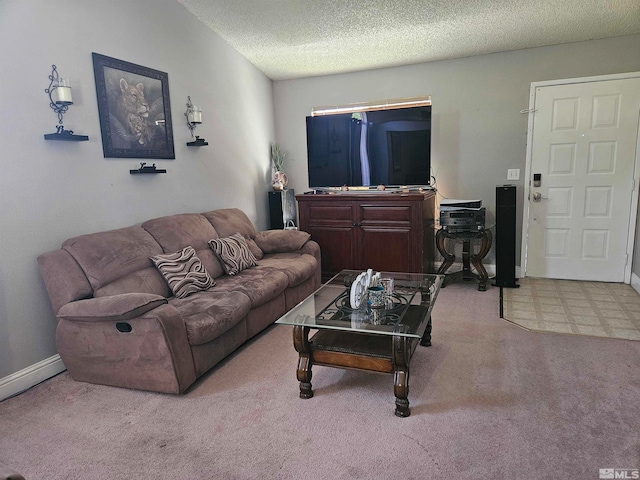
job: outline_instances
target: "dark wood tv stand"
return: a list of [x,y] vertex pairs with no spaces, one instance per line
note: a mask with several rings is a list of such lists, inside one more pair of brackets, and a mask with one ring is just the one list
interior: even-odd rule
[[371,268],[377,271],[386,271],[420,273],[432,273],[435,249],[434,236],[435,192],[429,191],[425,193],[389,193],[349,192],[296,195],[299,209],[300,229],[310,233],[313,240],[317,241],[321,248],[323,276],[330,276],[344,269],[362,270]]

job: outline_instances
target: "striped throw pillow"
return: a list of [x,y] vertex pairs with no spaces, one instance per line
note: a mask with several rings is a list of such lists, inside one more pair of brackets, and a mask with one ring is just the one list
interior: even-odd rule
[[184,298],[194,293],[202,290],[206,290],[214,286],[215,282],[208,273],[196,253],[193,247],[187,246],[181,251],[169,254],[161,254],[150,257],[167,282],[172,291],[177,298]]
[[231,236],[220,239],[213,239],[208,242],[210,246],[220,261],[224,269],[228,275],[234,275],[245,269],[258,265],[257,260],[250,250],[245,239],[239,232]]

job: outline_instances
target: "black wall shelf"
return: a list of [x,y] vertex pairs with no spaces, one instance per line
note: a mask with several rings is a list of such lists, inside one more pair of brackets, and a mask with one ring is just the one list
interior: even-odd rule
[[85,135],[75,135],[70,131],[65,131],[62,133],[57,133],[45,134],[44,137],[45,140],[66,141],[76,141],[74,142],[83,141],[88,141],[89,137]]
[[201,137],[195,136],[196,140],[192,142],[188,142],[186,145],[190,147],[197,147],[206,146],[209,144],[205,140],[200,138]]
[[130,170],[130,174],[156,174],[165,173],[168,171],[165,169],[157,169],[154,164],[151,166],[146,166],[146,163],[142,163],[139,165],[141,165],[139,169],[134,169]]

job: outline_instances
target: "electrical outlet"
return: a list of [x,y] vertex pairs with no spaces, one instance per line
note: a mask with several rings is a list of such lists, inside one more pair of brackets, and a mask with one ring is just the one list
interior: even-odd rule
[[507,180],[519,180],[520,176],[520,169],[508,169],[507,178]]

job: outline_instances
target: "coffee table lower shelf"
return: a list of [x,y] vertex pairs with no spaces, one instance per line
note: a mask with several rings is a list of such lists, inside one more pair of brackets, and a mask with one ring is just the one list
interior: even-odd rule
[[409,386],[409,366],[411,358],[418,344],[430,345],[431,319],[422,341],[416,338],[399,335],[385,335],[347,332],[338,330],[319,330],[309,339],[310,327],[294,326],[293,334],[294,346],[299,355],[297,378],[300,383],[300,397],[306,399],[314,397],[311,383],[312,373],[312,364],[340,368],[354,369],[394,375],[394,392],[396,399],[395,416],[408,417],[410,413],[408,396]]

